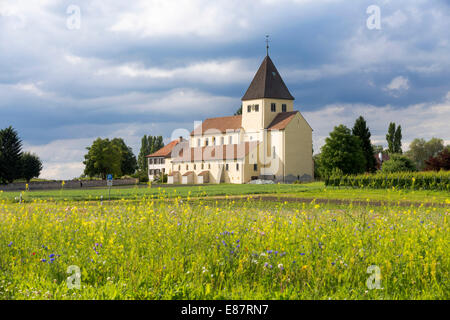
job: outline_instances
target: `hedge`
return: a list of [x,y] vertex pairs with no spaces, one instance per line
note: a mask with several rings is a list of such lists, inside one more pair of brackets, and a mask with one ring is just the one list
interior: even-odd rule
[[364,174],[358,175],[340,175],[336,174],[325,178],[325,185],[338,187],[342,186],[349,187],[383,189],[392,188],[401,189],[424,190],[443,190],[450,191],[450,171],[431,171],[429,172],[411,172],[389,173]]

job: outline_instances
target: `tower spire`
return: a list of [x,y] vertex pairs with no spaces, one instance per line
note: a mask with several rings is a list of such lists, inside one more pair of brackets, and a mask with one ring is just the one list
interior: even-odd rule
[[269,44],[270,40],[269,39],[269,35],[266,35],[266,41],[265,39],[266,43],[266,54],[268,57],[269,53],[268,55],[269,49]]

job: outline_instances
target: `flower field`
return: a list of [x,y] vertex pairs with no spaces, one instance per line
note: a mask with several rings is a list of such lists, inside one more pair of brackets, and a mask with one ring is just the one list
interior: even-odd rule
[[[240,201],[190,201],[186,199],[152,199],[144,197],[137,200],[97,201],[59,201],[35,200],[25,204],[0,201],[0,299],[449,299],[450,242],[449,211],[447,207],[362,207],[330,205],[281,203],[257,201],[250,198]],[[67,279],[74,269],[75,265],[81,271],[80,288],[68,288]],[[369,285],[375,279],[371,273],[374,268],[379,270],[378,288]]]

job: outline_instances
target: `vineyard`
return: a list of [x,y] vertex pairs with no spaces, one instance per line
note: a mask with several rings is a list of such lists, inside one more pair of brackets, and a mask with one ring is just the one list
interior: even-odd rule
[[382,189],[393,188],[400,189],[423,190],[431,190],[450,191],[450,171],[442,171],[438,172],[412,172],[392,173],[388,174],[384,173],[356,175],[332,175],[325,179],[325,186],[344,187],[367,188]]

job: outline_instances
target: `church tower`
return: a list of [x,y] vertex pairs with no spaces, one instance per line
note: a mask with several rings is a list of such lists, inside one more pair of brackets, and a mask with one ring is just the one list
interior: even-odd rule
[[242,98],[242,126],[247,133],[259,132],[263,129],[267,128],[277,115],[283,112],[288,112],[293,111],[293,106],[294,98],[290,93],[269,55],[267,55],[258,70],[245,94]]

